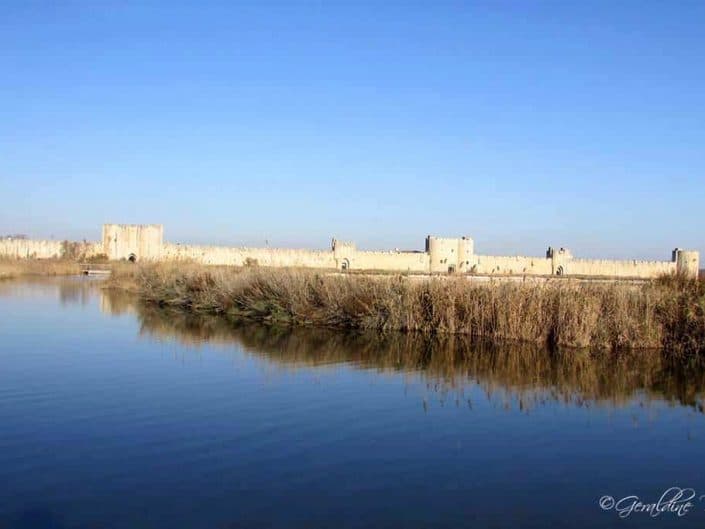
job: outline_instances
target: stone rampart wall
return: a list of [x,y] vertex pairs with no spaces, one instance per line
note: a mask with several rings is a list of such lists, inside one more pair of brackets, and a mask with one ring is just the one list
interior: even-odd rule
[[543,276],[558,275],[614,278],[651,278],[676,272],[696,276],[699,268],[699,255],[697,251],[677,249],[672,252],[672,261],[607,260],[575,259],[569,250],[562,248],[555,251],[550,247],[545,257],[475,255],[473,240],[469,237],[453,238],[426,237],[426,252],[376,251],[360,251],[354,243],[333,240],[330,250],[228,247],[163,243],[163,225],[146,225],[104,224],[102,242],[65,243],[61,241],[15,239],[0,240],[0,256],[16,258],[34,258],[43,259],[64,257],[77,260],[103,254],[112,260],[152,261],[165,260],[188,260],[203,264],[240,266],[255,265],[270,267],[294,267],[359,271],[388,271],[404,273],[448,273],[486,275],[520,276],[525,275]]
[[475,273],[485,275],[550,275],[553,273],[551,260],[544,257],[512,256],[500,256],[476,255],[474,267],[469,269]]
[[332,251],[324,251],[300,249],[260,248],[228,247],[187,245],[164,243],[162,250],[162,260],[191,260],[202,264],[242,266],[248,264],[257,264],[262,266],[287,267],[336,268],[336,262]]
[[0,255],[7,257],[18,258],[35,258],[39,259],[58,258],[62,256],[62,241],[19,239],[14,239],[10,240],[4,239],[0,241]]
[[351,264],[351,269],[409,272],[422,273],[427,273],[429,270],[429,258],[428,254],[423,252],[367,251],[358,251],[357,251]]
[[653,278],[662,275],[676,272],[676,262],[658,261],[620,260],[608,260],[576,259],[574,258],[567,262],[566,269],[566,275],[598,276],[615,277],[630,277]]

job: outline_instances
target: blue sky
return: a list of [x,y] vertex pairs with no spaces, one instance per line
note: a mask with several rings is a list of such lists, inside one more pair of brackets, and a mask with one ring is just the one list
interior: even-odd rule
[[357,241],[359,247],[421,249],[426,234],[473,236],[478,253],[542,254],[547,245],[569,246],[577,256],[667,258],[674,245],[705,251],[703,212],[705,191],[705,2],[276,2],[161,2],[2,2],[0,16],[0,232],[23,232],[35,237],[99,239],[102,222],[163,222],[168,240],[184,242],[313,247],[327,247],[332,236]]

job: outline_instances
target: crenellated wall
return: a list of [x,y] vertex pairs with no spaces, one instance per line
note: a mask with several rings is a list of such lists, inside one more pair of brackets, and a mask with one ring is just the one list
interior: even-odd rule
[[476,255],[476,265],[472,272],[482,275],[555,275],[630,278],[654,278],[661,275],[675,273],[677,269],[677,262],[661,261],[579,259],[566,255],[559,259],[549,257],[503,256],[496,256]]
[[600,276],[630,278],[654,278],[661,275],[675,273],[677,268],[675,262],[661,261],[617,260],[603,260],[581,259],[572,258],[566,265],[566,275],[589,276]]
[[166,243],[162,246],[161,260],[191,260],[202,264],[219,265],[232,265],[236,266],[253,265],[276,267],[303,267],[337,269],[333,251],[327,251],[296,249],[227,247],[189,245]]
[[429,257],[427,253],[423,252],[377,251],[358,251],[352,264],[352,269],[387,271],[393,271],[417,273],[427,273],[429,268]]
[[34,258],[41,259],[58,258],[62,256],[62,241],[21,239],[2,239],[0,242],[0,255],[15,258]]
[[429,267],[429,258],[427,252],[401,251],[359,251],[354,243],[333,239],[331,246],[335,261],[334,267],[341,270],[397,271],[401,272],[428,273]]
[[0,240],[0,256],[23,258],[89,257],[101,253],[114,260],[187,260],[209,265],[285,267],[301,267],[335,270],[388,271],[428,274],[466,274],[511,276],[536,275],[546,276],[559,275],[616,278],[651,278],[676,272],[696,277],[699,269],[699,252],[675,248],[669,261],[609,260],[576,259],[568,249],[549,248],[544,257],[479,255],[474,253],[474,243],[470,237],[448,238],[430,236],[426,238],[425,251],[359,251],[354,243],[333,239],[329,250],[230,247],[187,245],[163,242],[163,225],[141,225],[107,224],[103,226],[103,237],[101,243],[64,243],[60,241],[12,240]]
[[15,239],[0,239],[0,256],[21,259],[29,258],[38,259],[56,259],[60,258],[79,259],[87,258],[98,255],[102,252],[102,243],[98,242],[82,241],[78,242],[47,240]]
[[470,270],[473,273],[484,275],[553,275],[551,259],[543,257],[511,256],[502,256],[474,255],[474,263]]

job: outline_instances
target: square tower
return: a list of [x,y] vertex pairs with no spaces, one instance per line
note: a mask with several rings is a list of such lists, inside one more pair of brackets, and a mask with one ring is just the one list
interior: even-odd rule
[[104,224],[102,236],[103,253],[111,260],[128,260],[132,261],[145,260],[156,260],[161,259],[163,243],[163,225],[154,224],[148,225]]

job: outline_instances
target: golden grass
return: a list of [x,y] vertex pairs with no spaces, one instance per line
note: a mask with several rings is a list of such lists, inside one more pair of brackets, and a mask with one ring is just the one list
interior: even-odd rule
[[9,279],[22,276],[35,275],[51,276],[64,275],[74,275],[80,273],[80,267],[78,263],[73,261],[61,259],[24,259],[0,258],[0,279]]
[[112,286],[127,286],[137,292],[144,301],[200,313],[218,314],[234,320],[251,320],[280,325],[296,325],[365,330],[416,332],[427,334],[459,334],[496,341],[522,341],[548,345],[611,350],[666,347],[680,357],[701,356],[705,350],[705,282],[673,278],[639,285],[623,283],[600,284],[564,280],[539,283],[517,283],[511,282],[473,283],[462,277],[431,278],[420,281],[402,277],[374,277],[335,275],[309,271],[278,269],[243,269],[207,267],[183,263],[137,266],[113,273]]

